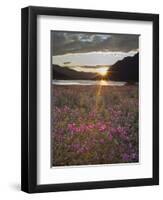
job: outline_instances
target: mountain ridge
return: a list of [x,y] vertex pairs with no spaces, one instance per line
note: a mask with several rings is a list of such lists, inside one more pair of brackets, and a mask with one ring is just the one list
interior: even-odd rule
[[[105,76],[101,76],[99,73],[87,72],[81,72],[71,69],[67,67],[56,65],[53,64],[52,67],[52,78],[55,80],[62,80],[60,79],[67,80],[99,80],[99,79],[119,81],[131,81],[138,82],[139,76],[139,53],[137,53],[133,56],[130,56],[126,57],[121,60],[118,61],[114,64],[110,66],[107,72],[108,72]],[[87,67],[85,66],[84,66],[85,68]]]

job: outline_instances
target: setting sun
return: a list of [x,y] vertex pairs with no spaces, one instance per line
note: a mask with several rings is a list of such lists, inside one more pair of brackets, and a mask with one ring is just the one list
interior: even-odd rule
[[101,68],[100,69],[99,67],[98,72],[101,76],[103,76],[107,75],[108,69],[105,67]]

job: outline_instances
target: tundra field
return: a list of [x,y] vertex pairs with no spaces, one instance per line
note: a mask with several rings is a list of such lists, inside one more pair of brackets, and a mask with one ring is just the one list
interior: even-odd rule
[[110,86],[99,85],[95,86],[73,85],[74,86],[52,85],[51,100],[51,127],[52,131],[51,136],[52,154],[52,166],[64,166],[83,165],[104,164],[127,163],[134,163],[139,161],[139,141],[138,122],[139,118],[138,107],[138,85]]

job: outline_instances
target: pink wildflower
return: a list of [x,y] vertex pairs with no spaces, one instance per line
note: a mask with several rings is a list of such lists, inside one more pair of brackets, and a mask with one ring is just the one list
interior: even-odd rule
[[109,133],[108,138],[111,142],[113,138],[112,134]]
[[106,130],[106,126],[107,125],[103,124],[99,127],[99,131],[105,131]]
[[103,144],[105,143],[104,139],[100,139],[99,141],[102,145]]

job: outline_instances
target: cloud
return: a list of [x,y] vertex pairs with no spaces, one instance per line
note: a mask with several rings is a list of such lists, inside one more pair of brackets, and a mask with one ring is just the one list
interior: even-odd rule
[[107,51],[105,52],[112,51],[118,51],[127,52],[138,49],[138,40],[139,36],[137,35],[123,34],[116,34],[86,33],[70,32],[56,31],[52,31],[51,35],[52,49],[52,55],[61,55],[69,53],[84,53],[94,51]]

